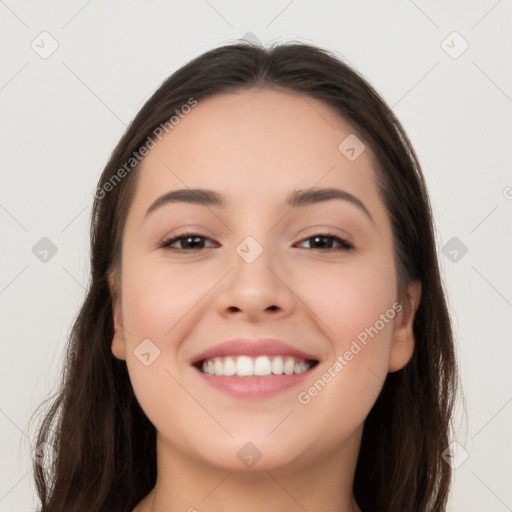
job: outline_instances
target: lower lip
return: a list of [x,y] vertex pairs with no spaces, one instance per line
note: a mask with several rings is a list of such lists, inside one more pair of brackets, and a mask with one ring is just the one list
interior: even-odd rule
[[202,378],[213,387],[232,396],[239,398],[259,398],[275,396],[303,382],[305,378],[311,374],[312,369],[299,374],[286,375],[272,375],[261,377],[214,376],[202,373],[200,370],[196,369]]

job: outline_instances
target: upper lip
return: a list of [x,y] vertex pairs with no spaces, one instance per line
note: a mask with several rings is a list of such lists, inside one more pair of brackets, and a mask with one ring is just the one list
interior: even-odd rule
[[260,339],[237,338],[228,340],[209,348],[194,356],[191,360],[191,364],[196,364],[205,360],[217,357],[246,355],[253,357],[268,355],[273,355],[292,356],[307,360],[318,361],[316,356],[298,349],[291,345],[277,339],[268,338]]

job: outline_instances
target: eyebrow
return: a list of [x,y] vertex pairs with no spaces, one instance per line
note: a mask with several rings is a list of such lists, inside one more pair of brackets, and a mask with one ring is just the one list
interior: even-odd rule
[[[348,192],[341,189],[332,188],[321,188],[301,190],[300,189],[292,191],[287,197],[284,205],[292,208],[297,207],[302,207],[335,199],[347,202],[355,206],[361,211],[374,223],[375,222],[369,211],[361,200]],[[222,208],[226,207],[228,203],[225,197],[219,192],[209,189],[189,189],[180,189],[168,192],[156,199],[150,206],[146,212],[145,217],[164,205],[183,202],[184,203]]]

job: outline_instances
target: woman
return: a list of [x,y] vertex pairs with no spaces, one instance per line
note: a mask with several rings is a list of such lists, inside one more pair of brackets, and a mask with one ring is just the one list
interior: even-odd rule
[[452,473],[440,455],[448,445],[456,378],[452,330],[438,267],[431,211],[424,179],[415,152],[397,119],[372,87],[356,72],[327,51],[304,44],[282,44],[269,49],[243,43],[216,48],[194,59],[167,79],[141,109],[117,145],[99,181],[94,204],[91,231],[91,284],[71,335],[61,391],[41,426],[37,444],[52,447],[57,456],[47,475],[40,464],[33,466],[43,512],[71,511],[303,510],[423,512],[445,510]]

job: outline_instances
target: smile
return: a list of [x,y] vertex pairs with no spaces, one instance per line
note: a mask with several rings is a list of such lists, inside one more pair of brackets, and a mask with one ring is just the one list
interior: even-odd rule
[[252,339],[244,338],[235,338],[212,346],[192,356],[189,361],[196,374],[210,389],[215,390],[239,399],[263,399],[278,395],[299,385],[310,376],[320,362],[319,354],[303,350],[294,344],[271,338]]
[[203,374],[214,376],[260,377],[265,377],[275,375],[286,375],[301,374],[306,372],[316,364],[316,361],[307,360],[292,356],[271,356],[263,355],[256,357],[252,357],[245,355],[235,356],[217,357],[199,362],[198,367]]

